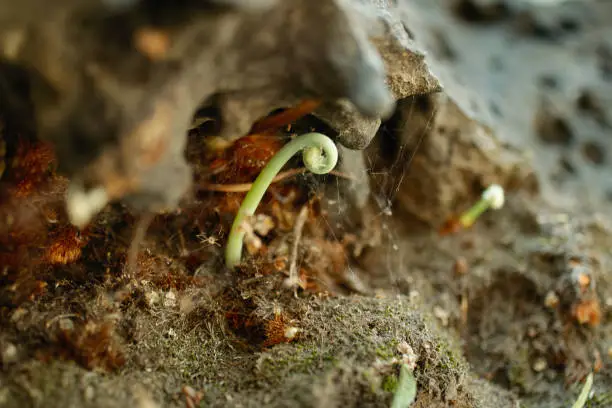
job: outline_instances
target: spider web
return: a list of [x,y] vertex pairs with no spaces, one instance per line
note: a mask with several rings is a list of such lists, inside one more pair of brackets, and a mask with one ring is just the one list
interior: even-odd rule
[[[382,236],[380,247],[374,249],[379,252],[385,269],[385,274],[390,281],[395,283],[399,275],[397,271],[398,266],[404,265],[404,259],[400,248],[403,237],[396,227],[397,217],[394,213],[396,198],[404,184],[409,181],[409,176],[411,169],[411,164],[423,141],[429,132],[436,114],[436,108],[429,109],[424,127],[409,140],[401,136],[409,125],[415,113],[414,108],[417,102],[415,98],[411,98],[402,107],[402,111],[397,111],[396,116],[383,124],[372,142],[374,144],[387,142],[393,144],[393,154],[388,158],[380,158],[381,152],[374,149],[367,149],[362,153],[366,164],[369,187],[369,205],[373,211],[374,222],[379,223]],[[343,188],[338,177],[331,181],[330,176],[319,176],[305,175],[304,180],[311,194],[320,194],[324,189],[323,184],[334,185],[335,194],[328,194],[321,198],[334,201],[341,211],[349,205],[345,201]],[[316,221],[325,224],[333,240],[339,243],[342,237],[335,233],[329,219],[323,216]],[[345,251],[345,260],[350,277],[355,280],[359,280],[353,262]]]

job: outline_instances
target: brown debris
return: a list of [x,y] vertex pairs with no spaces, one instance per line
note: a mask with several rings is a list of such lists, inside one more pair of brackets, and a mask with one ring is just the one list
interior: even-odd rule
[[134,35],[134,44],[136,49],[154,61],[163,60],[166,56],[171,44],[169,35],[164,31],[148,27],[143,27],[136,31]]
[[196,408],[200,406],[200,403],[205,394],[201,391],[197,391],[189,386],[184,386],[181,390],[185,398],[185,408]]
[[289,276],[287,282],[287,286],[292,287],[302,286],[300,281],[297,267],[298,255],[298,250],[302,236],[303,228],[309,214],[308,207],[304,206],[300,211],[298,215],[295,223],[294,230],[293,243],[291,253],[291,260],[289,270]]
[[458,257],[455,261],[453,265],[453,273],[457,276],[462,276],[466,275],[469,271],[469,266],[467,261],[465,257]]
[[228,149],[225,157],[217,160],[211,164],[211,170],[220,169],[226,170],[217,175],[216,179],[223,183],[237,183],[252,182],[269,161],[280,149],[283,145],[283,141],[281,137],[268,135],[249,135],[235,141],[233,145]]
[[451,235],[458,233],[459,231],[463,229],[463,227],[460,222],[458,218],[450,218],[439,228],[438,232],[440,236],[444,236]]
[[17,150],[14,158],[12,162],[12,168],[17,178],[24,178],[28,176],[33,177],[39,177],[49,170],[56,160],[54,150],[51,144],[39,141],[33,142],[26,141],[25,139],[20,139],[17,146]]
[[30,142],[22,138],[18,141],[14,159],[13,157],[9,174],[9,178],[12,184],[9,188],[15,198],[24,198],[32,195],[46,183],[52,183],[59,180],[53,170],[55,163],[55,155],[52,147],[49,143],[39,142]]
[[14,304],[18,305],[27,301],[33,301],[41,296],[46,292],[48,284],[44,281],[38,280],[34,277],[29,275],[26,273],[21,273],[19,277],[9,288],[13,295],[12,300]]
[[102,322],[94,320],[89,320],[83,324],[76,326],[70,329],[59,329],[55,341],[56,345],[60,348],[59,353],[62,358],[75,361],[84,367],[91,370],[96,369],[100,369],[108,371],[113,371],[123,366],[126,362],[122,348],[116,339],[114,323],[108,322]]
[[136,277],[141,281],[146,281],[151,283],[154,287],[164,290],[172,290],[182,291],[189,287],[198,286],[203,285],[203,279],[186,274],[182,269],[172,265],[173,263],[172,258],[152,254],[147,251],[143,251],[139,253],[136,265]]

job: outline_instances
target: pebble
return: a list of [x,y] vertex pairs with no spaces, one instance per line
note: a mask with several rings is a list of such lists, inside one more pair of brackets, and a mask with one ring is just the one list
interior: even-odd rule
[[172,307],[176,306],[177,302],[176,299],[176,295],[174,292],[170,291],[165,294],[165,295],[163,303],[164,307]]
[[549,291],[546,296],[544,302],[546,307],[551,308],[551,309],[556,308],[559,304],[559,298],[554,291]]
[[540,357],[541,358],[536,359],[532,367],[535,372],[541,372],[545,370],[548,367],[547,362],[545,359]]
[[454,265],[453,266],[453,271],[456,276],[463,276],[467,274],[469,270],[469,266],[467,260],[463,257],[458,257],[455,261]]
[[160,299],[159,293],[155,291],[151,291],[146,293],[145,296],[146,301],[149,307],[153,307],[155,305],[159,303]]
[[440,320],[442,325],[446,327],[447,325],[448,327],[449,319],[449,313],[445,310],[439,306],[435,306],[433,309],[433,315]]
[[85,400],[90,401],[92,401],[94,397],[95,394],[94,389],[92,386],[87,386],[84,391],[84,396]]
[[1,364],[6,365],[14,363],[17,361],[18,353],[17,349],[15,345],[11,343],[7,343],[3,346],[1,354]]

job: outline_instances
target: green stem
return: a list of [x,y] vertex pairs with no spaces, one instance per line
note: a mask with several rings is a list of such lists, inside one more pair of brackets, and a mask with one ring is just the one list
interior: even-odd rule
[[308,133],[297,137],[285,145],[268,163],[261,172],[245,197],[236,215],[229,235],[225,253],[226,266],[232,268],[240,263],[242,253],[243,241],[245,233],[241,227],[246,218],[253,215],[270,184],[286,163],[299,151],[303,149],[303,160],[306,167],[315,174],[325,174],[329,172],[335,167],[338,157],[337,149],[333,141],[328,137],[320,133]]
[[459,220],[462,226],[466,228],[470,227],[480,215],[486,211],[490,206],[490,202],[484,199],[480,199],[476,204],[464,213],[461,216]]
[[589,373],[585,381],[585,383],[582,390],[572,408],[583,408],[586,403],[589,396],[590,391],[591,391],[593,380],[593,373]]

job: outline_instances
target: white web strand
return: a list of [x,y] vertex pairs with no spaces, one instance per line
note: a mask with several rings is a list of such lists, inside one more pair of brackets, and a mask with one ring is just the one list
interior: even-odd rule
[[[398,277],[402,275],[399,271],[405,267],[403,252],[399,250],[400,238],[392,223],[388,221],[393,217],[392,207],[409,171],[412,163],[422,143],[432,126],[437,110],[433,108],[423,129],[419,133],[417,141],[412,148],[408,148],[409,144],[402,141],[399,146],[390,167],[378,172],[372,171],[376,159],[364,153],[364,159],[367,165],[369,177],[378,176],[381,180],[376,189],[376,183],[370,183],[371,194],[379,210],[375,217],[381,219],[381,223],[384,252],[384,261],[387,276],[390,282],[397,282]],[[303,180],[309,191],[315,193],[321,190],[321,186],[327,182],[329,176],[318,177],[304,176]],[[335,231],[326,216],[316,222],[325,223],[327,230],[334,241],[341,242]],[[359,280],[351,263],[349,255],[344,252],[343,256],[347,266],[347,272],[354,279]],[[338,178],[336,176],[336,206],[344,205]],[[406,119],[402,121],[402,126],[408,126],[414,110],[415,100],[412,99]],[[402,127],[389,130],[395,135],[400,135],[403,131]],[[302,260],[298,259],[298,269]],[[341,207],[336,209],[340,213]]]
[[[389,169],[378,173],[383,175],[383,180],[378,191],[371,191],[380,210],[377,216],[383,218],[381,222],[383,237],[383,244],[385,252],[385,262],[387,275],[390,282],[396,282],[401,274],[397,273],[406,267],[403,257],[403,251],[399,250],[400,240],[392,223],[386,222],[393,216],[392,207],[418,150],[431,127],[437,110],[433,109],[423,129],[419,134],[417,142],[411,150],[406,161],[406,143],[402,141],[396,154],[395,159]],[[412,99],[407,117],[402,123],[403,127],[409,125],[415,103],[415,99]],[[399,128],[390,130],[396,135],[400,135],[403,129]],[[398,176],[394,175],[400,167],[401,171]],[[371,166],[372,160],[368,157],[367,159]]]

